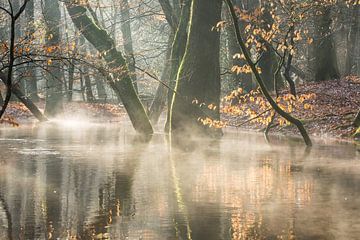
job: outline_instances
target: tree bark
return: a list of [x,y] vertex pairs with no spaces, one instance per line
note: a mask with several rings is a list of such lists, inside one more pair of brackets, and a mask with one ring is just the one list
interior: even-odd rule
[[[155,124],[157,123],[164,108],[166,104],[166,99],[168,91],[172,91],[166,88],[163,83],[159,83],[158,87],[156,91],[155,96],[151,104],[149,111],[149,116],[152,123]],[[161,81],[167,84],[168,84],[170,76],[171,62],[170,55],[171,57],[171,44],[173,41],[174,37],[172,33],[171,33],[169,37],[167,50],[164,69],[162,71]]]
[[113,40],[106,31],[100,28],[86,15],[86,8],[75,4],[66,3],[66,6],[75,26],[79,29],[84,36],[102,55],[111,71],[112,77],[112,81],[110,85],[121,99],[134,127],[139,133],[146,134],[152,134],[153,130],[150,121],[142,104],[133,86],[128,67],[124,58],[121,52],[117,51]]
[[136,92],[138,92],[137,77],[136,78],[135,64],[135,60],[133,47],[130,17],[129,6],[128,0],[121,0],[120,3],[120,11],[121,25],[121,29],[124,47],[124,51],[127,64],[128,62],[129,73],[131,77]]
[[352,6],[352,12],[350,24],[351,22],[351,24],[347,39],[347,48],[346,65],[345,74],[348,75],[355,74],[357,73],[356,64],[356,46],[359,46],[357,42],[357,36],[359,35],[360,15],[360,4]]
[[[26,83],[26,89],[29,96],[31,100],[35,102],[39,101],[38,91],[36,74],[36,70],[35,65],[30,62],[27,67],[27,75],[25,83]],[[30,35],[34,33],[34,22],[35,24],[34,17],[34,1],[29,1],[26,8],[25,13],[26,18],[28,26],[27,29],[28,35]]]
[[[58,114],[62,112],[63,108],[63,74],[61,70],[61,63],[58,61],[54,61],[52,62],[48,62],[46,77],[47,77],[45,115],[49,117],[54,117]],[[59,2],[56,0],[44,0],[44,9],[43,13],[47,29],[46,34],[46,46],[50,48],[55,48],[54,53],[58,52],[58,48],[61,43],[60,27],[61,19],[61,14],[59,6]]]
[[331,7],[322,7],[321,12],[323,13],[320,15],[315,17],[315,33],[314,50],[315,60],[314,64],[315,72],[315,80],[316,82],[335,79],[339,79],[340,75],[337,60],[336,48],[331,30],[331,21],[332,23],[331,14]]
[[242,38],[239,30],[237,17],[231,0],[225,0],[228,6],[231,13],[234,27],[236,34],[237,39],[240,46],[245,56],[245,58],[250,66],[252,71],[263,94],[268,101],[272,108],[282,117],[288,121],[296,126],[300,132],[303,138],[306,145],[311,147],[312,143],[308,134],[301,121],[282,110],[273,99],[270,94],[266,87],[262,78],[257,69],[255,64],[254,64],[247,48],[246,47],[245,43]]
[[[40,122],[48,121],[48,120],[41,112],[37,107],[31,100],[31,99],[26,96],[21,90],[18,84],[14,84],[11,89],[12,93],[19,99]],[[0,76],[1,82],[2,80],[4,84],[7,85],[7,81],[8,77],[4,73],[0,72]]]
[[[225,30],[226,30],[227,39],[228,43],[228,54],[229,54],[228,58],[231,65],[230,67],[235,66],[242,66],[246,64],[246,61],[237,58],[233,58],[235,54],[240,54],[242,53],[241,49],[237,43],[236,36],[231,26],[227,26]],[[231,76],[231,81],[230,85],[231,89],[232,90],[236,89],[240,87],[246,92],[250,92],[253,88],[252,78],[251,74],[244,74],[246,73],[240,74],[232,73]],[[241,1],[234,1],[235,5],[240,8],[243,8],[243,4],[237,3]],[[242,32],[244,29],[244,24],[240,19],[239,24]],[[226,15],[226,16],[230,21],[231,23],[231,15],[228,11]],[[241,9],[244,10],[249,10],[247,9]]]
[[[222,0],[193,0],[191,8],[191,13],[188,38],[185,53],[180,66],[175,89],[178,94],[174,94],[172,101],[170,119],[170,131],[173,136],[182,136],[195,133],[218,135],[221,131],[217,129],[202,125],[198,118],[205,118],[209,117],[214,120],[219,120],[220,116],[219,112],[220,98],[220,60],[219,62],[220,35],[218,31],[211,30],[221,20],[221,10]],[[209,111],[208,105],[215,105],[215,109]]]
[[353,124],[355,127],[360,127],[360,109],[356,116],[354,121]]
[[[276,74],[278,66],[278,58],[275,52],[271,47],[271,43],[260,40],[264,45],[266,49],[262,51],[260,60],[258,64],[261,70],[261,75],[264,80],[264,83],[268,91],[275,91],[277,92],[279,88],[283,86],[283,80],[280,74]],[[269,32],[274,20],[272,18],[270,11],[270,4],[266,2],[262,2],[262,6],[265,10],[262,19],[263,21],[262,28]]]
[[[188,28],[190,17],[191,4],[192,0],[184,0],[182,5],[180,21],[177,28],[172,46],[171,55],[170,57],[171,61],[170,73],[169,82],[169,86],[171,89],[175,89],[177,74],[182,60],[185,52],[188,35]],[[168,105],[167,120],[165,124],[165,132],[169,132],[170,123],[170,119],[171,103],[173,98],[174,92],[172,91],[168,91]]]
[[85,89],[86,101],[90,103],[94,102],[95,100],[95,98],[93,94],[92,88],[90,75],[90,71],[88,67],[88,66],[85,65],[83,68],[83,73],[84,71],[83,78],[84,76]]

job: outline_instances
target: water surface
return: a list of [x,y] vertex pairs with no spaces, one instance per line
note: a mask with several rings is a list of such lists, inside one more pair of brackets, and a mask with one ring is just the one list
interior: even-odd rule
[[186,151],[171,147],[165,135],[157,133],[149,143],[139,141],[130,127],[125,124],[115,124],[109,125],[73,123],[67,125],[52,124],[14,129],[0,129],[0,239],[204,239],[360,239],[360,154],[352,144],[318,144],[310,151],[305,149],[301,142],[286,139],[273,139],[271,144],[267,143],[261,135],[230,131],[219,141],[199,139],[191,143],[191,150]]

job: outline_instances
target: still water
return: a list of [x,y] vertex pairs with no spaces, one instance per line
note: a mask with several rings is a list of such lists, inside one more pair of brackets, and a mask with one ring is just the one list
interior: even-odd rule
[[188,151],[180,150],[170,144],[165,135],[157,133],[149,143],[139,141],[130,127],[123,124],[104,125],[96,124],[71,123],[67,124],[52,124],[14,129],[0,129],[0,239],[202,239],[207,240],[216,239],[360,239],[360,153],[353,144],[318,144],[310,151],[305,149],[302,143],[287,139],[273,139],[269,145],[261,135],[229,131],[219,142],[199,139],[191,143]]

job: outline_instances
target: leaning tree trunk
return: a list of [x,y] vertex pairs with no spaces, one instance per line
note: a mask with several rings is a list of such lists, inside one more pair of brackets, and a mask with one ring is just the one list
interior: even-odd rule
[[150,121],[142,104],[133,86],[128,67],[122,53],[117,50],[113,40],[106,31],[100,28],[86,15],[86,8],[76,4],[66,3],[66,6],[75,26],[79,29],[86,39],[100,52],[111,72],[112,78],[110,85],[116,93],[121,99],[134,127],[139,133],[148,134],[152,134],[153,130]]
[[[219,112],[220,98],[220,63],[219,59],[220,37],[219,32],[211,30],[221,20],[221,10],[222,0],[193,0],[192,5],[189,32],[185,53],[179,69],[175,90],[177,92],[174,96],[172,101],[170,119],[170,130],[172,135],[177,136],[181,136],[193,133],[220,134],[219,130],[205,126],[200,123],[199,118],[203,119],[208,117],[214,120],[219,120],[220,116]],[[209,110],[210,105],[216,107]]]
[[[19,85],[17,84],[13,84],[11,88],[12,93],[19,99],[40,122],[43,122],[48,120],[41,112],[38,108],[31,100],[31,99],[26,96],[22,91]],[[7,74],[5,74],[2,72],[0,72],[0,79],[6,86],[8,83],[8,79]]]
[[290,114],[286,112],[281,108],[279,106],[276,102],[271,96],[255,64],[252,59],[239,30],[238,23],[238,18],[235,11],[233,4],[231,0],[225,0],[231,13],[232,20],[238,43],[241,48],[246,60],[247,61],[264,96],[268,101],[272,108],[282,117],[296,126],[299,130],[307,146],[311,146],[312,144],[311,140],[308,134],[301,121],[294,117]]
[[321,15],[315,17],[315,31],[314,52],[315,57],[314,61],[315,77],[315,81],[321,81],[334,79],[338,79],[340,76],[337,60],[336,48],[331,30],[331,7],[323,7],[321,10]]
[[[53,117],[60,113],[63,109],[63,74],[61,70],[61,63],[58,61],[48,62],[46,78],[47,77],[46,95],[45,116]],[[56,0],[44,0],[44,9],[43,13],[47,29],[46,34],[46,44],[48,48],[53,48],[54,50],[53,54],[56,54],[58,51],[58,47],[61,43],[60,25],[61,21],[61,14],[59,6],[59,2]]]

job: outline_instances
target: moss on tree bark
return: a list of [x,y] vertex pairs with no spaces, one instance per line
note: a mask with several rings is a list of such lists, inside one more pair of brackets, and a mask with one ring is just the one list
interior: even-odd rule
[[111,72],[112,80],[110,85],[120,98],[125,108],[136,131],[143,134],[151,134],[153,131],[150,121],[142,104],[134,88],[127,64],[121,52],[119,52],[116,48],[113,40],[106,31],[97,26],[86,14],[86,8],[83,7],[76,4],[67,3],[66,6],[75,26],[80,30],[83,35],[101,54]]
[[[191,13],[188,36],[185,53],[178,72],[175,90],[178,93],[173,95],[170,117],[170,130],[173,135],[180,135],[197,132],[214,134],[218,135],[220,130],[203,126],[198,119],[209,117],[215,120],[219,120],[220,116],[219,112],[220,98],[220,64],[219,59],[220,33],[212,28],[221,20],[221,10],[222,0],[193,0],[191,8]],[[209,110],[208,105],[216,106],[215,110]]]

